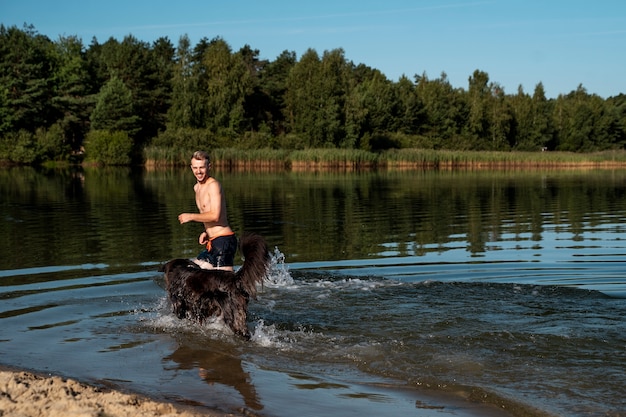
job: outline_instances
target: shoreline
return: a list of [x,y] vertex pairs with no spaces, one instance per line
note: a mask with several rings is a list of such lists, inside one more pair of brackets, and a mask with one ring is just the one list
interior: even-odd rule
[[[570,162],[548,161],[530,161],[526,162],[510,161],[487,162],[481,161],[455,162],[448,161],[434,162],[417,162],[405,161],[375,164],[352,161],[335,162],[331,161],[295,161],[287,163],[283,162],[261,161],[216,161],[211,164],[216,168],[231,171],[281,172],[304,172],[327,171],[331,172],[352,171],[405,171],[434,170],[449,171],[520,170],[567,170],[622,169],[626,168],[626,162],[618,161],[590,161]],[[144,169],[151,171],[155,170],[182,167],[186,166],[183,164],[149,160],[142,164]]]
[[[228,170],[283,171],[317,171],[418,170],[463,170],[584,169],[626,169],[626,149],[617,149],[580,153],[564,151],[482,151],[411,148],[393,149],[377,152],[354,149],[326,148],[294,149],[279,149],[263,148],[257,149],[215,148],[210,151],[213,167]],[[129,167],[143,167],[149,170],[187,166],[189,155],[193,154],[193,149],[152,148],[143,149],[141,157],[133,162],[119,165]],[[45,161],[40,166],[51,168],[75,166],[82,167],[105,167],[107,163],[82,158],[69,161]],[[16,166],[33,165],[6,160],[0,160],[0,168]]]
[[[245,407],[233,412],[218,411],[207,407],[181,404],[171,401],[153,398],[147,395],[104,384],[81,382],[76,379],[32,370],[26,370],[8,365],[0,364],[0,416],[39,417],[65,417],[69,415],[80,417],[124,417],[137,415],[144,417],[252,417],[269,416],[273,414],[258,413]],[[506,407],[456,399],[440,397],[434,406],[430,401],[415,400],[415,417],[451,416],[458,417],[511,417],[517,415]],[[546,415],[541,413],[533,415]]]

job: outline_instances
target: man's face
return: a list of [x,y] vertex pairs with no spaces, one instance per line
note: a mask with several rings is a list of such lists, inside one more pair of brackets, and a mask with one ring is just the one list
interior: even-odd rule
[[191,164],[191,168],[198,182],[203,182],[207,179],[209,170],[210,164],[207,160],[202,160],[192,159]]

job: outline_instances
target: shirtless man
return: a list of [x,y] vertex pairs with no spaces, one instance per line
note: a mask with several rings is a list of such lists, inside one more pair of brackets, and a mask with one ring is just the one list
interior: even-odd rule
[[196,151],[193,155],[191,161],[191,168],[198,182],[194,185],[195,197],[199,213],[181,213],[178,217],[181,224],[193,221],[203,223],[205,230],[199,235],[199,244],[207,246],[194,261],[202,268],[213,269],[233,270],[234,256],[237,249],[237,238],[228,223],[225,199],[220,183],[209,174],[211,166],[208,154],[202,151]]

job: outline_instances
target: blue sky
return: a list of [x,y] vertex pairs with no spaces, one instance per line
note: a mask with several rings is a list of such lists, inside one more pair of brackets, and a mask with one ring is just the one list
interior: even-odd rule
[[247,44],[260,51],[260,58],[274,60],[283,50],[294,51],[299,59],[309,47],[320,53],[342,47],[346,59],[381,70],[388,78],[395,81],[403,74],[410,78],[424,73],[431,79],[438,78],[444,71],[453,86],[467,89],[469,76],[477,69],[488,73],[490,81],[500,84],[507,94],[515,94],[520,84],[529,95],[541,81],[549,98],[574,91],[581,83],[588,93],[606,98],[626,92],[626,0],[491,0],[482,1],[460,0],[346,0],[286,1],[268,0],[169,0],[112,0],[102,1],[80,0],[0,0],[0,24],[22,28],[24,23],[33,24],[38,32],[56,40],[60,36],[78,35],[87,47],[94,36],[101,44],[111,37],[120,39],[129,34],[143,41],[151,42],[166,35],[176,46],[181,35],[188,34],[193,46],[202,38],[222,37],[235,51]]

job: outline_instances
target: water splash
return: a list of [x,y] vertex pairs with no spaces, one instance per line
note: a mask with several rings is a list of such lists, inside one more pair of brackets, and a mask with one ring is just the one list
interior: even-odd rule
[[272,255],[271,253],[271,260],[270,267],[265,285],[272,287],[288,287],[293,285],[294,281],[285,262],[285,255],[276,246]]
[[222,317],[208,317],[202,325],[187,319],[178,319],[172,311],[171,303],[167,297],[160,297],[153,308],[142,313],[142,317],[138,320],[148,327],[158,332],[173,334],[181,333],[190,334],[194,334],[213,338],[225,336],[232,337],[234,332],[225,324]]
[[275,325],[266,325],[263,320],[258,320],[255,327],[254,326],[254,331],[251,337],[251,341],[256,344],[263,347],[275,347],[279,348],[283,346],[283,342],[281,340],[281,336]]
[[251,338],[252,343],[265,348],[270,347],[282,351],[291,351],[295,352],[304,349],[317,339],[321,335],[306,329],[302,326],[292,329],[286,329],[274,324],[267,324],[264,319],[259,319],[255,323]]

